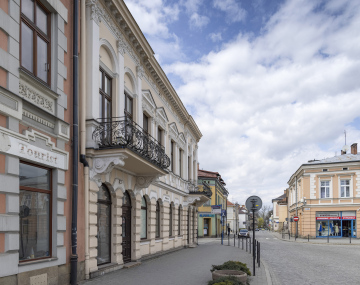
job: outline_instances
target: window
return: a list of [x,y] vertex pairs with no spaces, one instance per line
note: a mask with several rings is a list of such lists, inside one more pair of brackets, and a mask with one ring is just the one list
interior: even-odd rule
[[46,168],[22,162],[20,164],[20,237],[19,261],[25,261],[51,257],[51,195],[52,191],[51,186],[51,170]]
[[147,237],[147,204],[144,196],[143,195],[141,202],[141,239],[146,239]]
[[345,171],[349,169],[346,167],[342,169]]
[[174,205],[170,204],[169,213],[169,236],[172,236],[173,230],[173,206]]
[[133,117],[133,100],[129,95],[125,93],[125,111],[124,109],[125,115],[126,117],[131,119],[132,121]]
[[188,180],[192,179],[191,178],[191,170],[190,172],[191,168],[191,158],[192,157],[188,156]]
[[174,143],[175,142],[171,141],[171,151],[170,149],[171,153],[171,169],[173,173],[174,171],[174,165],[175,167],[174,159]]
[[182,234],[181,233],[181,208],[179,205],[178,212],[178,235]]
[[320,198],[329,198],[330,196],[330,181],[321,181],[321,194]]
[[156,203],[156,236],[155,236],[156,238],[160,238],[160,204],[158,200]]
[[49,85],[50,81],[50,30],[51,32],[50,23],[50,13],[36,0],[22,0],[21,3],[21,66],[29,72]]
[[345,197],[350,197],[350,180],[341,180],[340,183],[340,192],[342,193],[340,193],[342,198]]
[[183,150],[179,149],[179,175],[181,178],[183,174],[182,171],[182,151]]
[[149,134],[149,118],[145,115],[147,114],[143,114],[143,129],[145,133],[145,134]]
[[112,90],[111,86],[112,81],[110,77],[101,69],[100,69],[99,73],[100,77],[99,86],[99,110],[100,118],[104,119],[108,119],[112,117],[111,113],[112,113],[111,109],[112,103],[111,104],[112,98]]
[[158,133],[157,140],[159,145],[162,145],[162,129],[160,128],[158,128]]
[[323,169],[323,172],[327,172],[329,170],[327,169]]

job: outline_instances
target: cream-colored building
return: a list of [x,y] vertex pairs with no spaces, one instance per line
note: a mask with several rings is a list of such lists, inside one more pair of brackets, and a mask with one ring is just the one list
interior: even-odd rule
[[[357,144],[351,145],[351,153],[347,154],[343,152],[341,155],[320,160],[314,160],[300,166],[298,170],[291,176],[288,182],[289,188],[289,195],[288,200],[289,210],[289,214],[292,219],[296,214],[299,218],[298,225],[298,235],[304,237],[315,237],[319,238],[326,237],[334,238],[343,237],[349,237],[358,238],[357,230],[359,226],[358,221],[360,217],[359,213],[360,203],[360,156],[357,151]],[[296,234],[296,223],[292,222],[290,226],[290,230],[292,234]]]
[[281,211],[280,210],[281,206],[277,203],[282,200],[286,197],[286,194],[282,194],[282,195],[274,199],[272,199],[273,207],[272,224],[272,230],[277,231],[281,228],[280,226],[280,222],[279,215]]
[[210,199],[197,189],[198,143],[202,135],[195,122],[186,109],[154,56],[154,52],[126,6],[122,0],[87,0],[82,17],[80,91],[82,96],[81,107],[81,147],[81,153],[85,154],[89,167],[84,168],[85,192],[85,272],[87,278],[95,277],[105,272],[122,268],[126,263],[140,261],[155,255],[193,245],[196,239],[197,217],[195,208]]

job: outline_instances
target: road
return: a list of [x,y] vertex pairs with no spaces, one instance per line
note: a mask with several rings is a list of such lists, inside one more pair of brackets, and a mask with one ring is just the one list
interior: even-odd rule
[[303,285],[312,284],[316,285],[321,284],[344,284],[351,285],[360,284],[359,258],[360,254],[360,245],[340,245],[296,243],[281,240],[275,237],[269,232],[260,231],[256,233],[256,238],[261,244],[261,259],[267,263],[274,285]]

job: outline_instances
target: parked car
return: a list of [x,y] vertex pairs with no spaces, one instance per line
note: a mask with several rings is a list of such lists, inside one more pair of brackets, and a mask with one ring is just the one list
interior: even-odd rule
[[257,229],[256,227],[255,231],[259,231],[258,227]]
[[248,230],[244,229],[241,229],[239,233],[239,237],[250,237]]

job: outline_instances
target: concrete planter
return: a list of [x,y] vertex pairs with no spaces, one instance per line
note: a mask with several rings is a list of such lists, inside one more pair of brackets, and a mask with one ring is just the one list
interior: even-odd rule
[[247,275],[245,272],[238,270],[216,270],[212,272],[212,279],[215,280],[221,277],[232,276],[233,276],[241,282],[243,282],[245,285],[247,280]]

